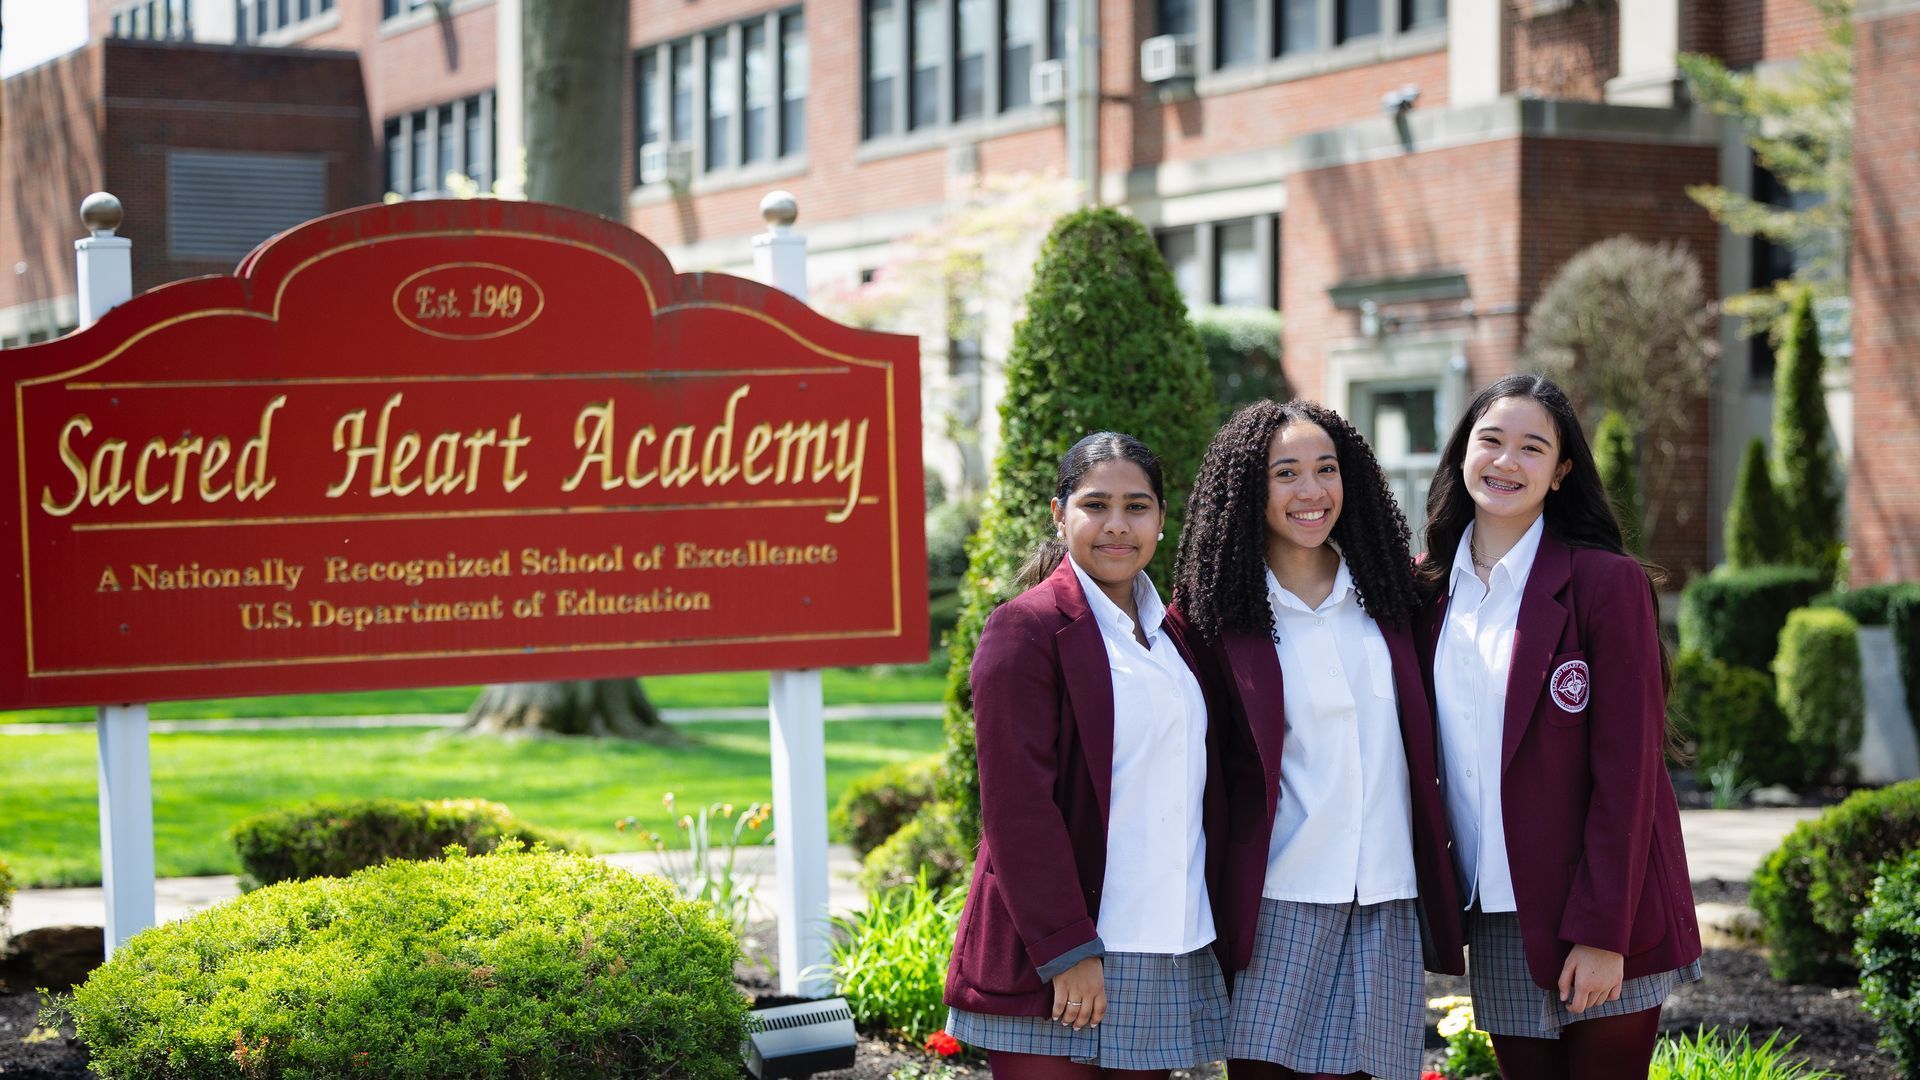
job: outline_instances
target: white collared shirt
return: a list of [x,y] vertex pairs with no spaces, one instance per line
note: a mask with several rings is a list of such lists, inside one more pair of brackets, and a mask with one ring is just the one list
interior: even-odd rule
[[1074,569],[1101,632],[1110,664],[1114,710],[1113,752],[1106,863],[1097,929],[1107,951],[1182,954],[1204,947],[1216,937],[1205,879],[1205,838],[1201,818],[1207,771],[1205,701],[1199,683],[1163,629],[1165,609],[1154,585],[1144,573],[1137,574],[1133,587],[1140,628],[1150,647],[1140,646],[1133,622],[1076,563]]
[[1501,781],[1506,699],[1513,647],[1522,598],[1542,537],[1545,522],[1540,517],[1493,568],[1486,586],[1477,577],[1472,560],[1473,524],[1469,524],[1456,549],[1450,574],[1448,610],[1435,653],[1434,681],[1448,817],[1454,839],[1454,859],[1464,887],[1464,902],[1490,912],[1517,911],[1504,828]]
[[1275,646],[1281,670],[1286,724],[1280,772],[1281,793],[1275,815],[1263,896],[1300,902],[1372,904],[1417,896],[1408,778],[1391,661],[1384,636],[1359,603],[1345,559],[1341,560],[1330,595],[1312,609],[1266,573],[1267,591],[1278,639]]

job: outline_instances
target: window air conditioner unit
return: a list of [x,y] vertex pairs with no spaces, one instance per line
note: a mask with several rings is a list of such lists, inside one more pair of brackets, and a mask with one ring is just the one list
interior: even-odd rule
[[1067,95],[1068,72],[1064,60],[1053,59],[1035,63],[1030,71],[1030,94],[1032,102],[1039,105],[1049,105],[1064,101]]
[[1140,49],[1140,71],[1142,80],[1148,83],[1163,83],[1193,77],[1195,65],[1195,44],[1190,35],[1170,35],[1152,37],[1142,41]]
[[654,142],[645,144],[639,150],[639,180],[643,185],[665,182],[677,185],[684,185],[690,180],[692,172],[692,158],[691,147],[685,143]]

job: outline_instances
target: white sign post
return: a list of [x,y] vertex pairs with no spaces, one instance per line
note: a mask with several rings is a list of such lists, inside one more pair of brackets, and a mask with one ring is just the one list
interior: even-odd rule
[[[104,943],[107,958],[133,935],[156,924],[155,873],[148,710],[144,703],[101,707],[97,709],[99,823],[101,835],[101,864],[105,912]],[[98,191],[82,201],[81,216],[91,235],[75,242],[80,329],[93,325],[108,311],[131,298],[131,241],[114,235],[123,220],[123,208],[116,196]]]
[[[830,994],[829,955],[827,825],[824,749],[824,709],[821,671],[814,669],[770,672],[771,753],[776,870],[781,888],[778,912],[778,964],[781,993],[816,998]],[[762,282],[807,302],[806,240],[791,230],[798,210],[792,194],[776,190],[762,199],[761,210],[769,231],[753,238],[755,269]]]

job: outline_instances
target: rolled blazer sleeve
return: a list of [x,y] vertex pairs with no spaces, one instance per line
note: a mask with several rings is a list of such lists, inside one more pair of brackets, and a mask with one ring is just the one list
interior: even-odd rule
[[1041,978],[1051,978],[1084,957],[1104,954],[1076,873],[1073,847],[1062,812],[1054,800],[1059,764],[1060,725],[1068,721],[1061,708],[1062,689],[1057,646],[1053,634],[1034,613],[1015,605],[1003,605],[988,619],[971,667],[983,834],[1000,898]]
[[1588,591],[1581,634],[1591,682],[1587,732],[1592,787],[1580,863],[1575,869],[1559,932],[1563,940],[1628,955],[1634,914],[1642,892],[1652,844],[1657,786],[1664,778],[1665,705],[1654,602],[1644,572],[1632,558],[1616,556],[1581,569],[1587,573],[1603,568],[1596,587]]

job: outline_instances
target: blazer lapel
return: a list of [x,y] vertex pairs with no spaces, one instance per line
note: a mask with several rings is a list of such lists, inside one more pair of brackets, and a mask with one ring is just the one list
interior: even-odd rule
[[1064,560],[1050,579],[1054,589],[1057,609],[1069,620],[1055,635],[1079,739],[1088,764],[1102,820],[1109,818],[1113,749],[1114,709],[1111,668],[1101,630],[1070,563]]
[[1277,804],[1278,790],[1271,781],[1279,775],[1285,728],[1283,674],[1273,642],[1256,634],[1224,633],[1222,644],[1240,702],[1246,713],[1264,773],[1269,779],[1267,798],[1270,811]]
[[1377,624],[1385,640],[1393,670],[1404,746],[1409,760],[1434,761],[1436,735],[1433,716],[1427,693],[1427,682],[1422,676],[1413,633],[1408,629]]
[[1414,648],[1423,678],[1423,694],[1431,711],[1437,719],[1437,705],[1432,686],[1438,640],[1444,626],[1450,600],[1450,593],[1442,593],[1437,599],[1417,612],[1414,617]]
[[1542,538],[1523,593],[1511,656],[1506,698],[1502,751],[1502,774],[1509,766],[1535,712],[1568,612],[1557,598],[1570,578],[1570,551],[1548,531]]

